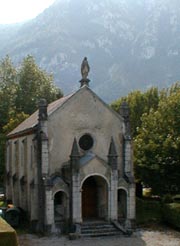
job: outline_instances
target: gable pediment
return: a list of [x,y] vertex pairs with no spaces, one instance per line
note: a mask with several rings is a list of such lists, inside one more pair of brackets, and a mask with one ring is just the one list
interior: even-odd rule
[[109,170],[110,172],[110,168],[106,161],[100,158],[96,155],[92,153],[86,155],[82,157],[81,158],[79,163],[80,165],[80,169],[87,175],[95,173],[103,174],[104,176]]
[[[49,114],[49,118],[55,114],[57,114],[55,113],[61,114],[62,111],[63,117],[64,117],[65,112],[68,112],[68,114],[78,120],[79,123],[81,119],[85,120],[88,119],[88,115],[91,115],[92,111],[93,113],[95,112],[103,116],[105,113],[118,120],[123,121],[122,117],[117,113],[107,104],[100,98],[87,86],[83,86],[77,91],[68,98],[61,106],[56,108],[52,113],[53,114]],[[87,120],[86,125],[88,125],[88,121]],[[78,115],[80,117],[75,117]]]

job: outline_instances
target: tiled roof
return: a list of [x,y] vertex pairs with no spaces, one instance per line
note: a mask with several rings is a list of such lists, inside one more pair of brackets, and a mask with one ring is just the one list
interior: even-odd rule
[[[38,123],[38,110],[37,110],[29,117],[25,120],[13,130],[8,134],[8,137],[10,137],[15,134],[21,133],[27,130],[33,129]],[[63,97],[53,102],[48,105],[47,110],[48,116],[50,116],[53,112],[64,104],[73,94],[70,94],[70,95]]]

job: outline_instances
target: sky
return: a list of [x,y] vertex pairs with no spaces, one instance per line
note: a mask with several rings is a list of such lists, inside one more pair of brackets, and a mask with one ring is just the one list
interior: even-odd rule
[[45,9],[51,5],[55,0],[0,0],[0,24],[9,24],[21,22],[31,19],[35,17],[39,14]]

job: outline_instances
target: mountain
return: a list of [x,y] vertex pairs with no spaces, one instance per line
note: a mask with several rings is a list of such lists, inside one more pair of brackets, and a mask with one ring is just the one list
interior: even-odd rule
[[54,4],[33,20],[19,25],[0,25],[0,59],[8,53],[16,65],[28,54],[32,54],[41,67],[54,74],[56,84],[63,90],[65,94],[73,91],[79,87],[78,81],[81,79],[80,66],[83,58],[87,56],[91,68],[89,76],[91,81],[90,85],[98,95],[102,97],[105,101],[109,102],[124,95],[135,89],[139,89],[143,90],[153,86],[166,87],[179,80],[180,76],[179,62],[180,58],[180,0],[87,0],[56,0]]

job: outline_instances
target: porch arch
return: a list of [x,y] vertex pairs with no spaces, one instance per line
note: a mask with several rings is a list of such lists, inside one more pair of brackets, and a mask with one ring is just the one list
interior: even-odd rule
[[57,191],[54,195],[54,222],[56,223],[65,222],[67,220],[68,216],[68,199],[67,194],[62,190]]
[[89,175],[89,176],[85,178],[82,182],[81,186],[82,196],[81,194],[82,208],[82,217],[83,221],[86,220],[94,220],[101,219],[106,220],[108,216],[108,183],[106,179],[101,175]]
[[125,220],[127,217],[127,193],[126,189],[120,188],[118,190],[118,200],[117,198],[118,202],[118,220]]

